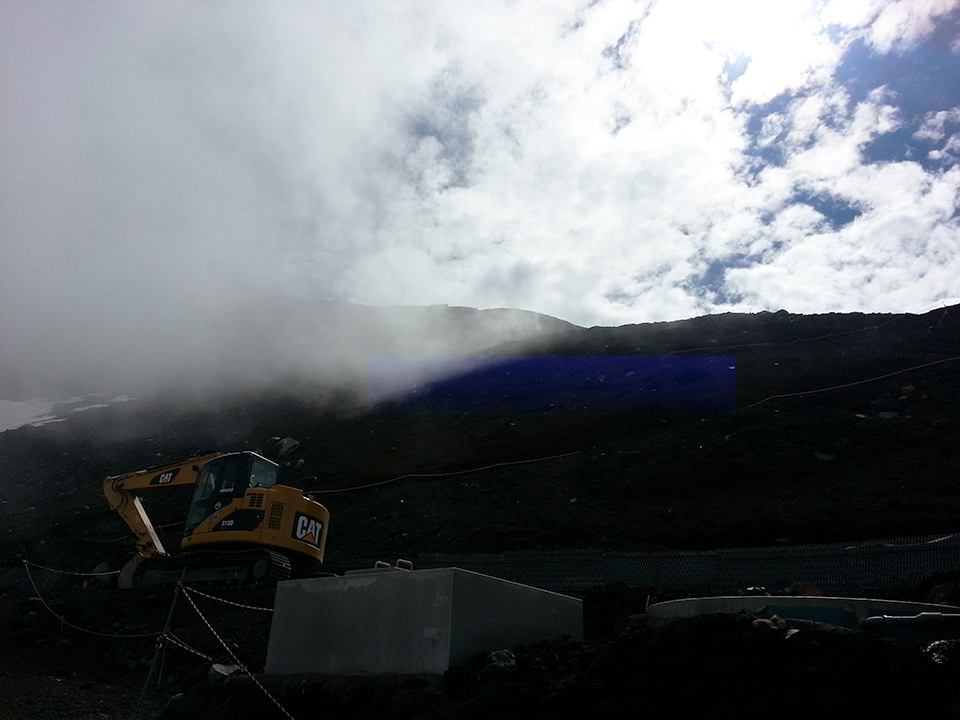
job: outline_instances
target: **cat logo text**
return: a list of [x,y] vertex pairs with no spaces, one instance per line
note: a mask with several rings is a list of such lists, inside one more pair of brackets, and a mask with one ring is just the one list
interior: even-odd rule
[[154,477],[150,481],[150,485],[154,485],[167,484],[171,483],[180,471],[180,467],[170,471],[165,471]]
[[322,539],[323,529],[323,522],[310,517],[301,513],[297,513],[293,529],[293,537],[298,540],[308,543],[318,548]]

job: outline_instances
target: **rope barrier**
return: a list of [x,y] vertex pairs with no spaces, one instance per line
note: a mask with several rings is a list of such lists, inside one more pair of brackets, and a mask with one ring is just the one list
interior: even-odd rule
[[205,654],[193,648],[177,637],[173,633],[168,631],[160,636],[163,639],[199,657],[212,662],[213,658],[212,656]]
[[28,564],[40,569],[55,573],[76,576],[88,576],[92,577],[114,575],[118,574],[122,571],[120,570],[101,572],[78,572],[56,569],[44,566],[27,560],[21,561],[26,565]]
[[290,720],[296,720],[269,692],[252,673],[236,656],[232,649],[227,645],[202,613],[191,596],[194,590],[188,587],[181,582],[179,585],[184,591],[185,596],[206,626],[227,652],[236,665],[249,677],[272,703]]
[[255,606],[243,604],[231,601],[208,594],[191,587],[191,592],[202,596],[225,604],[246,609],[248,609],[269,612],[274,612],[273,608]]
[[837,390],[873,382],[916,370],[952,361],[960,360],[960,356],[954,356],[907,368],[867,379],[825,388],[799,392],[773,395],[747,406],[742,409],[748,409],[754,407],[770,400],[808,395]]
[[63,624],[76,630],[101,637],[120,638],[134,638],[157,637],[163,633],[158,632],[135,634],[115,634],[103,633],[78,626],[65,619],[53,610],[47,603],[40,593],[29,569],[29,562],[23,561],[24,567],[31,585],[37,597],[46,610]]
[[[152,661],[133,715],[131,720],[137,720],[145,697],[148,689],[155,675],[158,665],[158,659],[161,660],[161,666],[166,653],[166,647],[161,638],[158,638],[155,649],[154,656]],[[173,596],[161,634],[165,634],[170,631],[170,627],[180,592],[179,584],[174,590]],[[181,575],[181,580],[187,569],[184,568]]]
[[354,487],[346,488],[311,491],[314,495],[346,492],[371,488],[380,486],[410,478],[432,478],[456,476],[479,472],[499,467],[520,465],[559,459],[581,454],[581,450],[547,457],[526,460],[502,462],[476,468],[442,473],[407,474],[382,481]]

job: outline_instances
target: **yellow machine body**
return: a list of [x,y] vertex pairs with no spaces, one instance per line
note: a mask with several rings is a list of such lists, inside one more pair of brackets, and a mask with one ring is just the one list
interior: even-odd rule
[[186,520],[181,546],[183,551],[265,548],[275,551],[288,558],[294,567],[308,568],[322,563],[330,515],[326,508],[295,488],[278,484],[279,467],[275,463],[253,452],[213,453],[166,466],[105,478],[104,492],[112,508],[118,512],[134,533],[138,552],[143,559],[168,556],[140,500],[141,495],[187,485],[196,485]]
[[323,560],[329,516],[329,512],[321,505],[304,496],[299,489],[279,485],[264,489],[249,489],[244,494],[206,515],[189,534],[185,534],[181,542],[181,550],[204,548],[254,546],[268,547],[284,553],[296,564],[298,560],[319,563]]

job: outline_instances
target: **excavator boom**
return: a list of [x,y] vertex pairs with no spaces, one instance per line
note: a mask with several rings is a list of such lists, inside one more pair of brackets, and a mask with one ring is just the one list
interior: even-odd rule
[[137,552],[144,557],[165,556],[169,554],[163,546],[140,500],[142,494],[178,487],[195,485],[202,467],[211,461],[223,455],[223,453],[212,453],[169,465],[153,467],[120,475],[106,477],[103,482],[103,491],[111,508],[118,513],[135,535]]

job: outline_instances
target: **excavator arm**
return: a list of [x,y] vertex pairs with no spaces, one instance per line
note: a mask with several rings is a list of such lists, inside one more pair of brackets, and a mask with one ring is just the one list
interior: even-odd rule
[[137,552],[144,558],[149,558],[168,555],[161,542],[140,500],[141,495],[176,487],[190,486],[196,484],[201,468],[224,453],[216,452],[169,465],[155,467],[120,475],[106,477],[103,482],[103,491],[111,508],[119,514],[135,535]]

